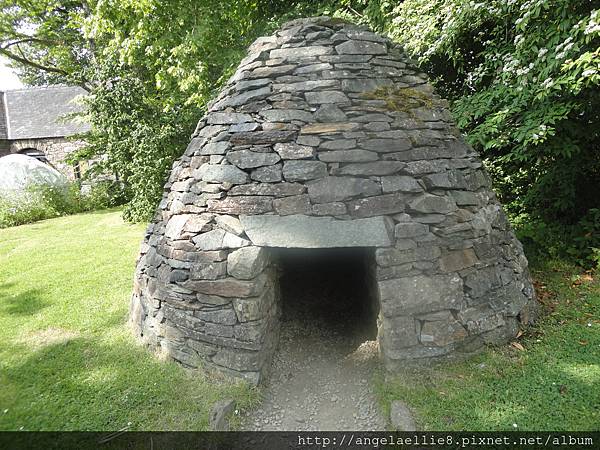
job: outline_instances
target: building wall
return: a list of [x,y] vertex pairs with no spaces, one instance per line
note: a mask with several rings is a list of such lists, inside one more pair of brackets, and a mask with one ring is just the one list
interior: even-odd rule
[[[64,138],[58,138],[53,138],[27,139],[10,141],[10,153],[18,153],[26,149],[35,149],[43,152],[51,165],[66,176],[68,179],[73,180],[76,178],[74,167],[64,162],[67,155],[75,151],[83,146],[84,142],[80,140],[72,140]],[[0,156],[2,156],[2,150],[0,146]]]
[[10,150],[10,142],[6,140],[0,139],[0,157],[5,156],[11,153]]

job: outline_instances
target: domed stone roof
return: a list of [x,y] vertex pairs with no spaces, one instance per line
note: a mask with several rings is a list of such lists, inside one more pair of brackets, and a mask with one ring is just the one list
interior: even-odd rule
[[130,321],[143,341],[189,367],[210,367],[257,382],[268,368],[277,340],[279,321],[278,279],[271,248],[372,248],[375,291],[379,312],[378,340],[385,366],[392,369],[411,361],[470,353],[489,343],[505,342],[517,333],[520,323],[531,321],[536,305],[525,257],[494,194],[488,177],[475,151],[466,144],[451,119],[446,102],[436,95],[426,78],[396,44],[362,27],[325,17],[289,21],[274,36],[259,38],[200,122],[184,155],[175,162],[153,222],[148,229],[137,266]]

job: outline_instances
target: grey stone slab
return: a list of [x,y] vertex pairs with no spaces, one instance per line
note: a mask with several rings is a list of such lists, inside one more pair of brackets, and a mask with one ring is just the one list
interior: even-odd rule
[[367,41],[349,40],[336,46],[335,49],[338,54],[374,55],[387,53],[387,48],[385,44]]
[[212,107],[215,109],[220,109],[225,108],[229,106],[238,106],[254,101],[266,98],[271,92],[271,86],[270,85],[257,89],[249,90],[239,94],[231,97],[227,97],[217,103]]
[[374,161],[378,160],[378,154],[374,152],[363,150],[337,150],[335,151],[322,152],[318,155],[320,160],[326,162],[363,162]]
[[263,166],[267,166],[275,164],[280,160],[280,156],[276,153],[255,152],[250,150],[239,150],[237,151],[231,151],[227,153],[226,157],[229,162],[242,169],[254,168]]
[[295,109],[272,109],[260,112],[260,115],[269,121],[274,122],[288,122],[293,120],[297,120],[307,122],[313,121],[313,116],[311,112],[303,110]]
[[243,184],[247,182],[249,178],[247,173],[232,165],[217,165],[205,164],[195,171],[194,172],[194,177],[207,182],[218,183],[222,183],[226,182],[234,184]]
[[395,161],[376,161],[378,162],[353,163],[346,165],[333,171],[335,175],[361,175],[365,176],[380,175],[391,175],[400,171],[405,165],[404,163]]
[[318,91],[314,92],[305,92],[305,98],[309,104],[339,104],[350,103],[350,99],[341,91]]
[[386,316],[392,316],[431,312],[436,310],[453,309],[461,310],[464,295],[462,279],[457,275],[439,275],[435,276],[414,276],[389,280],[378,281],[382,313]]
[[360,78],[358,79],[346,79],[342,80],[342,90],[345,92],[367,92],[374,91],[378,88],[382,86],[389,86],[393,84],[392,80],[383,78],[379,79],[375,78]]
[[252,116],[248,114],[243,113],[223,112],[212,112],[207,117],[207,122],[210,124],[236,124],[246,122],[252,122],[253,120]]
[[351,131],[355,130],[361,126],[357,123],[347,122],[339,122],[335,123],[324,123],[308,124],[301,128],[301,134],[327,134],[343,132]]
[[320,146],[321,149],[330,150],[346,150],[356,148],[356,139],[336,139],[332,140],[323,142]]
[[272,144],[280,142],[286,142],[292,140],[296,134],[294,131],[283,131],[272,130],[268,131],[262,131],[246,132],[234,133],[231,137],[230,142],[234,145],[247,145],[268,144]]
[[298,181],[303,181],[321,178],[327,176],[327,168],[326,164],[320,161],[294,160],[289,160],[284,162],[283,171],[283,175],[286,180],[291,182]]
[[329,54],[333,53],[333,49],[331,47],[321,46],[307,46],[303,47],[284,48],[271,50],[270,54],[270,58],[280,58],[285,59],[289,61],[299,60],[304,58],[317,56]]
[[384,193],[395,192],[419,193],[423,191],[423,189],[419,184],[415,178],[407,176],[386,176],[381,178],[381,182]]
[[254,245],[269,247],[300,248],[368,247],[385,246],[391,245],[393,240],[388,219],[383,217],[349,220],[337,220],[330,217],[314,217],[303,215],[280,216],[260,215],[252,216],[242,215],[240,219],[245,230]]
[[259,275],[265,268],[268,262],[266,250],[261,247],[252,246],[241,248],[230,253],[227,259],[227,273],[232,276],[238,279],[247,280],[252,279]]
[[328,70],[332,69],[332,65],[328,63],[319,63],[315,64],[311,64],[306,66],[302,66],[295,70],[294,73],[297,74],[305,74],[323,71],[324,70]]
[[415,212],[428,214],[430,213],[447,214],[458,209],[454,201],[450,198],[446,196],[441,196],[426,194],[422,195],[409,203],[409,209]]
[[359,143],[360,147],[369,150],[375,151],[381,153],[401,152],[410,149],[412,145],[409,139],[405,138],[406,139],[373,139],[363,140]]
[[275,184],[263,183],[256,184],[250,184],[235,186],[229,191],[229,195],[234,196],[272,196],[277,197],[298,195],[303,193],[307,189],[304,185],[297,183],[279,183]]
[[393,193],[357,199],[348,202],[348,210],[351,215],[357,217],[369,217],[373,216],[395,214],[404,211],[405,207],[405,201],[402,194]]
[[314,204],[312,207],[313,214],[319,216],[336,216],[345,215],[347,211],[346,205],[341,202],[331,202],[333,203]]
[[243,228],[238,218],[224,214],[220,214],[215,217],[215,221],[218,227],[230,233],[240,236],[243,234]]
[[229,214],[237,215],[242,214],[260,214],[272,211],[272,198],[268,197],[244,196],[231,196],[221,200],[207,200],[207,209],[209,212]]
[[273,205],[275,210],[279,215],[304,214],[310,214],[312,211],[311,206],[308,195],[304,194],[303,195],[293,196],[280,198],[273,201]]
[[315,114],[315,118],[320,122],[340,122],[346,120],[347,118],[346,114],[336,105],[332,104],[323,104],[317,111]]
[[282,181],[282,166],[283,165],[279,164],[269,166],[261,167],[256,169],[251,172],[251,179],[256,181],[269,183],[273,183]]
[[334,88],[339,87],[339,82],[336,80],[311,80],[307,81],[298,82],[290,83],[279,83],[274,85],[273,88],[275,92],[290,92],[297,95],[301,92],[306,91],[312,91],[320,89],[330,88]]
[[397,400],[393,400],[391,404],[390,411],[390,422],[394,430],[402,432],[411,432],[417,430],[413,417],[408,407],[403,403]]
[[279,154],[282,159],[302,159],[311,158],[315,156],[316,152],[314,148],[310,146],[297,144],[298,143],[279,143],[274,145],[274,150]]
[[200,152],[201,155],[224,155],[231,144],[225,141],[221,141],[219,142],[213,142],[205,144],[201,149]]
[[318,181],[308,184],[308,193],[313,203],[326,203],[337,202],[360,196],[370,196],[379,194],[381,191],[380,185],[372,180],[349,177],[326,177]]
[[273,66],[263,67],[259,67],[252,70],[249,74],[249,78],[269,78],[277,76],[285,75],[291,73],[297,66],[293,64],[288,64],[286,65]]
[[400,239],[411,238],[425,234],[429,231],[429,227],[423,224],[415,222],[405,222],[396,224],[395,229],[395,236]]
[[243,92],[251,89],[263,87],[272,83],[272,80],[268,78],[261,79],[247,80],[240,81],[235,84],[235,90],[239,92]]

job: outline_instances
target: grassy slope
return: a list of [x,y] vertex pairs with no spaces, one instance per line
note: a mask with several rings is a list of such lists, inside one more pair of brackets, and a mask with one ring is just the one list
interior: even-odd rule
[[525,350],[509,346],[494,349],[466,362],[447,365],[416,374],[408,372],[387,382],[378,381],[378,390],[383,406],[389,408],[390,400],[401,399],[410,405],[418,415],[419,426],[427,430],[598,430],[600,423],[600,282],[568,265],[559,263],[547,263],[532,270],[547,314],[518,340]]
[[236,398],[242,408],[255,401],[256,394],[245,386],[224,384],[188,373],[173,363],[161,362],[136,343],[125,325],[135,257],[143,234],[143,227],[124,224],[117,210],[59,218],[0,231],[0,430],[104,430],[119,429],[131,422],[131,429],[180,429],[201,430],[207,427],[208,410],[214,401],[225,396]]

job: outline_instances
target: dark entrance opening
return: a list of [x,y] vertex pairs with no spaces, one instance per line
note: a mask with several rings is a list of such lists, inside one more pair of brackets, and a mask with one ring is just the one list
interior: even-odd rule
[[377,317],[379,308],[376,296],[374,250],[370,248],[335,248],[333,249],[276,249],[275,253],[279,270],[280,290],[280,303],[282,312],[281,325],[284,330],[292,322],[300,333],[317,332],[326,338],[330,336],[340,337],[351,347],[355,348],[364,342],[375,340],[377,336]]

